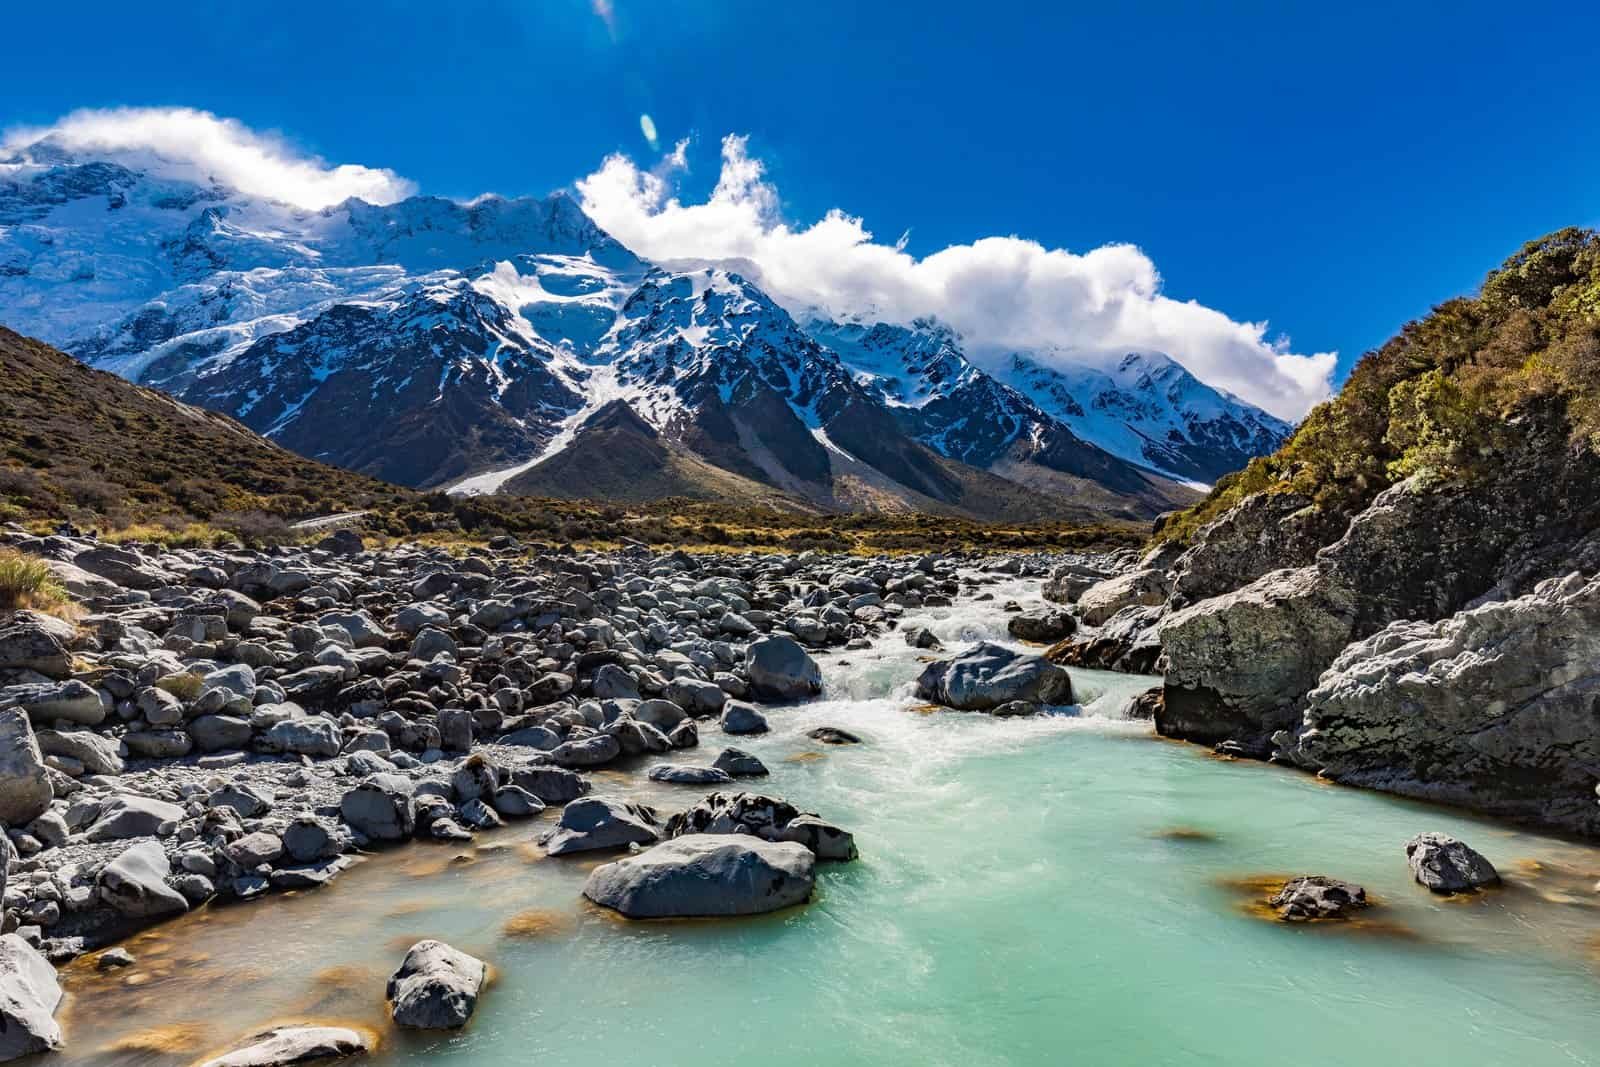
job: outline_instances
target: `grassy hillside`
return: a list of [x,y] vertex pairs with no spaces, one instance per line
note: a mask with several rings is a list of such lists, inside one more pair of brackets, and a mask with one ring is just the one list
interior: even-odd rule
[[[942,515],[808,515],[775,492],[705,501],[674,497],[643,504],[523,496],[464,498],[413,491],[303,458],[260,437],[237,422],[88,367],[53,348],[0,327],[0,522],[15,521],[43,531],[63,522],[125,538],[194,545],[235,538],[256,542],[291,540],[290,521],[345,511],[368,511],[367,532],[390,537],[480,540],[500,532],[547,543],[680,545],[865,551],[990,546],[1001,549],[1127,544],[1138,538],[1132,526],[1045,521],[997,526]],[[613,488],[625,489],[628,470],[612,465]]]
[[1359,362],[1338,396],[1314,409],[1284,448],[1219,481],[1205,500],[1163,525],[1160,537],[1183,539],[1249,494],[1261,491],[1299,491],[1326,508],[1352,512],[1388,486],[1413,474],[1437,481],[1469,480],[1494,467],[1519,438],[1518,420],[1536,409],[1565,418],[1572,448],[1594,451],[1600,446],[1600,233],[1569,227],[1528,244],[1489,274],[1477,295],[1444,302]]

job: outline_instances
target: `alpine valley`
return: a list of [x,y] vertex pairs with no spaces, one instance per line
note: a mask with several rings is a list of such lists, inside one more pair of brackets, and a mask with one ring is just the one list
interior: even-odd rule
[[956,332],[932,318],[903,323],[835,320],[812,309],[782,307],[745,271],[721,263],[655,264],[640,258],[593,223],[572,197],[454,200],[417,196],[380,207],[355,198],[322,210],[302,209],[205,180],[183,181],[133,152],[89,158],[45,139],[0,160],[0,305],[5,325],[131,380],[225,414],[299,454],[410,487],[474,494],[502,493],[640,501],[682,496],[814,511],[925,511],[990,519],[1146,519],[1196,501],[1206,486],[1285,442],[1289,425],[1198,380],[1169,355],[1137,351],[1106,368],[1071,362],[1061,351],[1014,352],[974,361]]

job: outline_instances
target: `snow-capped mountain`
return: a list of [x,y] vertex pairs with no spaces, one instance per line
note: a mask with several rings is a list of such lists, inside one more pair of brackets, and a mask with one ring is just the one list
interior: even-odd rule
[[1252,457],[1273,453],[1288,437],[1293,426],[1230,394],[1204,384],[1171,358],[1159,353],[1129,353],[1110,370],[1070,363],[1053,354],[1010,353],[995,369],[995,376],[1028,397],[1042,409],[1109,452],[1178,478],[1210,483],[1226,473],[1242,468]]
[[354,199],[316,212],[241,194],[219,184],[175,181],[130,159],[81,159],[44,142],[0,163],[0,319],[94,364],[231,415],[300,453],[415,486],[575,495],[716,495],[835,508],[939,508],[980,515],[1151,515],[1192,496],[1168,475],[1209,480],[1224,456],[1271,430],[1263,415],[1154,359],[1100,380],[1016,364],[998,377],[968,360],[956,335],[931,320],[905,325],[797,321],[740,272],[716,266],[668,270],[642,261],[591,222],[571,198],[485,198],[469,203],[419,196],[381,207]]

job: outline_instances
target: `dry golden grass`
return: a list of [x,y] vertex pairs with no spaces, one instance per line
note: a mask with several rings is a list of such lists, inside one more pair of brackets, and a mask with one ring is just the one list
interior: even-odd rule
[[70,598],[44,561],[9,549],[0,548],[0,612],[27,608],[52,613],[60,612],[71,604]]

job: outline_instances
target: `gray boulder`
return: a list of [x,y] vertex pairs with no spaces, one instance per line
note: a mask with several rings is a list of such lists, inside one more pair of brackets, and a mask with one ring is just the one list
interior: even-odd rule
[[47,810],[54,794],[31,724],[20,708],[0,708],[0,824],[19,827],[27,824]]
[[1201,602],[1171,614],[1158,625],[1158,636],[1167,660],[1163,708],[1155,723],[1162,734],[1205,743],[1236,740],[1251,748],[1265,748],[1269,735],[1298,721],[1297,703],[1350,639],[1355,613],[1354,597],[1343,587],[1326,579],[1315,567],[1271,572],[1242,589]]
[[769,701],[788,701],[805,699],[819,694],[822,688],[821,669],[800,644],[792,638],[781,635],[771,635],[754,641],[747,647],[745,663],[752,697]]
[[1353,912],[1368,906],[1365,890],[1360,886],[1323,876],[1302,876],[1289,880],[1269,902],[1282,920],[1291,922],[1349,918]]
[[1298,728],[1277,735],[1278,757],[1342,782],[1470,808],[1592,836],[1600,835],[1600,809],[1594,794],[1595,768],[1600,766],[1600,735],[1594,728],[1594,692],[1600,685],[1600,579],[1585,581],[1577,575],[1543,582],[1529,595],[1466,610],[1435,623],[1397,622],[1342,650],[1307,696]]
[[540,837],[539,842],[549,855],[561,855],[584,851],[620,848],[632,844],[650,844],[660,839],[660,821],[655,810],[647,806],[611,797],[595,796],[574,800],[566,805],[556,828]]
[[474,1012],[479,995],[488,977],[486,963],[439,941],[427,939],[412,946],[399,969],[388,979],[387,994],[394,1022],[402,1026],[421,1029],[454,1029],[465,1025]]
[[344,841],[337,827],[327,821],[312,815],[300,815],[285,828],[281,838],[284,850],[292,860],[298,863],[312,863],[338,856],[344,849]]
[[1437,893],[1447,894],[1471,891],[1500,882],[1497,871],[1486,858],[1459,840],[1439,832],[1418,834],[1405,845],[1409,865],[1417,882]]
[[768,769],[757,757],[735,748],[725,748],[713,762],[713,767],[724,771],[733,777],[755,777],[769,775]]
[[132,794],[117,794],[102,804],[100,816],[89,830],[87,836],[90,841],[100,842],[158,835],[164,832],[170,833],[184,817],[184,809],[176,805],[148,797]]
[[41,954],[15,933],[0,935],[0,1062],[59,1049],[63,1042],[61,1030],[53,1015],[63,996],[55,969]]
[[72,673],[72,656],[62,641],[45,626],[33,621],[23,621],[0,627],[0,670],[29,670],[50,678],[65,679]]
[[1077,630],[1077,620],[1071,613],[1055,607],[1043,607],[1012,616],[1008,622],[1008,633],[1020,640],[1042,643],[1054,642],[1070,636]]
[[610,734],[597,734],[587,738],[562,743],[550,752],[550,758],[558,765],[564,767],[589,767],[602,765],[611,762],[620,756],[622,751],[618,738]]
[[715,917],[760,914],[802,903],[810,898],[815,882],[815,857],[805,846],[790,842],[770,842],[747,836],[723,835],[693,835],[670,840],[638,854],[595,868],[584,887],[584,896],[629,918]]
[[411,779],[399,774],[379,773],[371,776],[347,792],[341,800],[340,811],[345,822],[358,832],[374,841],[398,841],[411,837],[415,828],[413,806],[414,784]]
[[765,716],[752,705],[739,701],[729,700],[726,705],[720,720],[720,725],[725,734],[742,735],[767,733],[769,727]]
[[1038,656],[1016,651],[988,642],[982,642],[952,659],[938,661],[929,665],[917,679],[916,692],[919,699],[961,710],[989,710],[1014,701],[1042,704],[1068,704],[1073,700],[1071,681],[1067,671]]
[[158,842],[146,841],[128,848],[104,867],[97,878],[99,897],[107,905],[120,914],[132,918],[155,918],[188,911],[188,902],[182,894],[168,885],[166,880],[172,873],[167,856]]
[[348,1028],[327,1026],[284,1026],[267,1030],[247,1038],[239,1048],[204,1062],[200,1067],[281,1067],[358,1055],[371,1051],[373,1043],[369,1035]]
[[820,859],[848,861],[858,858],[852,835],[810,813],[803,813],[784,800],[762,794],[713,792],[686,810],[672,816],[666,824],[666,836],[670,838],[701,834],[723,834],[752,835],[770,841],[793,841],[809,847]]
[[1099,626],[1125,607],[1135,606],[1155,606],[1165,603],[1170,591],[1167,577],[1164,571],[1153,569],[1133,571],[1093,585],[1080,594],[1077,604],[1084,623],[1090,626]]
[[343,739],[338,723],[321,716],[308,715],[276,723],[261,736],[259,743],[261,748],[269,752],[327,758],[340,755]]
[[82,763],[87,773],[101,775],[119,775],[125,770],[125,764],[118,750],[119,746],[115,740],[87,731],[70,731],[40,730],[35,733],[40,749],[44,755],[64,756]]
[[546,805],[564,804],[588,793],[591,787],[587,779],[573,771],[554,767],[529,766],[511,770],[511,783],[537,798]]
[[248,721],[231,715],[214,714],[200,716],[190,721],[186,728],[196,747],[205,752],[242,749],[249,745],[253,734],[253,729]]
[[110,703],[99,691],[83,682],[75,679],[62,682],[9,687],[0,691],[0,702],[20,705],[36,724],[47,724],[59,720],[91,726],[102,723],[110,710]]
[[660,764],[650,769],[648,776],[649,780],[668,784],[711,785],[732,783],[733,779],[730,774],[720,768],[667,764]]

